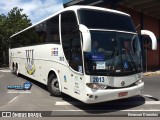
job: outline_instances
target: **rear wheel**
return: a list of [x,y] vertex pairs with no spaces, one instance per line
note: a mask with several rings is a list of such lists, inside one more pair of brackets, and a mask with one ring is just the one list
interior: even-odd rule
[[53,74],[51,74],[48,79],[48,86],[47,84],[48,89],[51,94],[51,95],[56,96],[58,97],[62,95],[61,90],[60,92],[59,84],[57,76],[56,76]]
[[12,73],[15,74],[15,70],[16,68],[14,63],[12,63]]
[[15,70],[15,74],[18,78],[20,76],[19,69],[18,70],[18,65],[16,64]]

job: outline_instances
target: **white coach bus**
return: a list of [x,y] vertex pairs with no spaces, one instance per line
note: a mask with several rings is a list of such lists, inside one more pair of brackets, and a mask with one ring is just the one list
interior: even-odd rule
[[[24,75],[32,79],[47,85],[49,92],[55,96],[59,96],[64,93],[85,103],[95,103],[126,98],[141,94],[143,90],[144,84],[142,70],[141,50],[139,38],[132,21],[130,15],[119,11],[96,7],[88,6],[72,6],[67,8],[66,8],[44,20],[13,35],[11,37],[12,42],[19,41],[15,46],[11,46],[11,49],[9,49],[10,67],[17,76],[20,74]],[[141,34],[145,34],[150,36],[152,41],[152,49],[156,49],[157,45],[156,39],[153,33],[142,29]]]

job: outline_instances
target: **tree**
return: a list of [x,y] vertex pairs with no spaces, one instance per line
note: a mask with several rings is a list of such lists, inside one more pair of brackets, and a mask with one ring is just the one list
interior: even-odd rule
[[[1,15],[0,16],[0,34],[3,34],[4,32],[2,28],[6,25],[4,24],[6,20],[6,16],[3,14]],[[2,37],[1,35],[0,38]]]
[[[26,14],[22,14],[23,9],[19,9],[16,7],[14,8],[8,13],[6,21],[7,22],[7,26],[6,33],[8,37],[8,35],[10,36],[22,30],[31,25],[31,21],[29,20],[27,15]],[[15,41],[13,42],[11,41],[10,40],[11,44],[18,43]]]
[[2,55],[3,57],[3,52],[5,48],[4,47],[4,37],[5,39],[4,34],[5,32],[3,28],[5,27],[5,23],[6,17],[3,13],[1,16],[0,14],[0,57],[1,55],[0,60],[0,66],[2,63],[3,59]]
[[[10,36],[26,28],[27,27],[32,25],[31,22],[31,21],[26,14],[22,14],[23,9],[20,9],[16,7],[12,9],[10,10],[12,11],[8,12],[7,16],[3,15],[4,14],[0,15],[0,49],[1,53],[0,51],[0,56],[3,56],[2,53],[3,55],[2,51],[5,52],[7,57],[8,57],[8,50],[10,45],[16,46],[14,45],[18,43],[18,42],[22,42],[20,41],[14,41],[10,40]],[[1,59],[0,58],[0,63],[2,63]]]

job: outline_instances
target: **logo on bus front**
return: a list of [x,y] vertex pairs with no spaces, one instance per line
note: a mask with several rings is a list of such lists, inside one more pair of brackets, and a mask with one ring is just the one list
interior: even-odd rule
[[36,72],[35,71],[34,58],[33,60],[34,57],[33,50],[26,50],[26,61],[27,59],[25,66],[26,69],[28,74],[31,75],[32,75]]

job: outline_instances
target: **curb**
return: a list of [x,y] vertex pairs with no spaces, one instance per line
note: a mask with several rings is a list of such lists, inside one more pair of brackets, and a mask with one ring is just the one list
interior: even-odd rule
[[143,73],[144,76],[148,76],[155,75],[159,75],[160,74],[160,70],[153,72],[147,72]]

